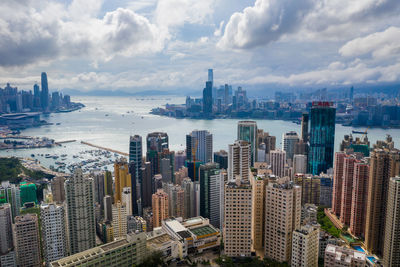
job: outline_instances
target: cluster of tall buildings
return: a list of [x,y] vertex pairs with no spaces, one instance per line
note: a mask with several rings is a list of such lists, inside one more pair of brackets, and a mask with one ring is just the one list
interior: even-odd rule
[[69,95],[64,95],[57,91],[50,94],[48,85],[47,74],[44,72],[42,72],[41,77],[41,86],[34,84],[33,91],[26,91],[24,90],[20,91],[15,87],[11,87],[8,82],[4,89],[0,88],[0,111],[3,113],[12,113],[33,112],[31,111],[40,112],[45,112],[56,111],[62,109],[66,109],[70,108],[72,104]]

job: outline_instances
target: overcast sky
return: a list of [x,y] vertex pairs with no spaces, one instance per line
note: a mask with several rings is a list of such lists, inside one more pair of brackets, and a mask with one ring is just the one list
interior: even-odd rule
[[207,68],[213,68],[215,84],[228,83],[250,88],[331,86],[338,85],[391,83],[400,81],[400,0],[159,0],[0,0],[0,88],[8,81],[22,89],[32,88],[34,81],[40,82],[40,72],[47,71],[50,89],[74,88],[84,91],[97,89],[106,90],[120,89],[132,92],[147,90],[173,90],[178,89],[201,90],[207,77]]

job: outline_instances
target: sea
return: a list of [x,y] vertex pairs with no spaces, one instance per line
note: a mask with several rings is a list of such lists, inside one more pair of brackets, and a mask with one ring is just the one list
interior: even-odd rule
[[[169,137],[169,148],[176,151],[185,149],[185,136],[193,130],[209,130],[213,135],[213,150],[218,151],[222,149],[227,150],[228,146],[236,140],[238,119],[216,119],[212,120],[180,119],[150,114],[153,108],[165,106],[165,104],[181,104],[185,102],[185,97],[175,96],[140,97],[118,97],[80,96],[73,97],[71,101],[83,103],[85,107],[80,110],[68,113],[56,113],[41,115],[43,119],[53,124],[21,130],[21,135],[40,137],[47,137],[57,141],[76,140],[75,142],[65,143],[61,146],[49,148],[20,149],[16,150],[0,150],[0,156],[16,156],[36,159],[41,164],[46,167],[54,166],[55,162],[61,159],[45,158],[46,153],[52,156],[66,155],[63,161],[67,164],[79,163],[81,161],[89,159],[101,161],[103,156],[89,151],[97,149],[81,143],[81,141],[127,153],[129,149],[129,136],[134,135],[140,135],[143,139],[143,147],[145,147],[145,138],[148,133],[156,131],[166,132]],[[300,125],[290,121],[274,120],[256,120],[259,128],[275,136],[277,141],[277,148],[282,146],[282,134],[289,131],[296,131],[300,134]],[[400,143],[400,129],[388,129],[372,128],[367,130],[371,145],[378,140],[385,140],[387,133],[392,136],[397,148]],[[353,130],[362,131],[366,128],[355,128],[336,124],[335,137],[335,151],[339,149],[340,142],[346,134],[350,134]],[[108,160],[114,160],[121,155],[112,153]],[[112,169],[112,163],[101,168]]]

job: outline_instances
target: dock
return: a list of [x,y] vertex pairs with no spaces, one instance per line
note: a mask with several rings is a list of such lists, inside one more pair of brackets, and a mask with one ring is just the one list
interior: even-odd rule
[[56,145],[60,145],[66,143],[76,142],[76,140],[67,140],[63,141],[59,141],[55,142]]
[[110,152],[119,154],[125,156],[129,156],[129,154],[124,152],[118,151],[113,149],[100,146],[93,144],[83,141],[81,141],[81,144],[87,145],[93,147],[103,150],[108,151]]

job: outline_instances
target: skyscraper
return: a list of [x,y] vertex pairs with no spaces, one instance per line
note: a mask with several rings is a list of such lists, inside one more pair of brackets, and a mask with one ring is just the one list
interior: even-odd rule
[[292,244],[291,262],[291,266],[301,267],[318,266],[318,260],[319,238],[319,227],[312,225],[305,225],[293,231]]
[[169,215],[169,199],[168,194],[163,191],[162,189],[158,189],[157,192],[152,195],[152,199],[153,219],[153,227],[157,227],[161,226],[162,220],[168,219]]
[[213,141],[213,137],[211,133],[205,130],[193,130],[190,134],[186,135],[186,145],[187,161],[194,161],[195,157],[196,162],[200,162],[205,163],[212,161]]
[[49,94],[48,85],[47,76],[46,72],[42,72],[41,75],[41,85],[42,89],[41,94],[41,104],[43,111],[46,111],[49,107]]
[[282,146],[282,151],[283,149],[286,153],[286,160],[288,160],[292,161],[295,153],[295,147],[296,145],[300,140],[296,132],[295,131],[292,131],[282,134],[282,141],[283,139]]
[[181,186],[184,191],[184,218],[188,218],[195,217],[196,212],[195,211],[195,205],[196,207],[195,198],[195,189],[193,181],[189,178],[184,178],[182,182],[182,186]]
[[65,181],[66,207],[68,228],[69,244],[70,248],[69,251],[72,255],[90,248],[95,247],[96,243],[95,236],[96,236],[95,227],[94,196],[93,188],[94,186],[94,182],[92,178],[84,177],[80,169],[75,169],[73,176]]
[[65,191],[64,186],[65,178],[62,176],[56,176],[58,177],[54,177],[51,181],[51,189],[53,197],[53,201],[56,203],[60,204],[64,202],[65,200]]
[[17,255],[17,262],[18,266],[28,266],[37,267],[41,266],[41,255],[40,246],[39,229],[38,218],[36,214],[28,214],[24,215],[15,217],[14,231],[15,243],[15,247]]
[[326,172],[328,169],[333,167],[334,146],[336,109],[333,106],[333,102],[313,102],[312,104],[310,120],[311,118],[310,137],[310,146],[308,160],[308,171],[314,175],[318,175],[322,172]]
[[[118,159],[114,162],[114,172],[115,188],[114,203],[118,203],[117,202],[122,200],[122,191],[124,187],[131,187],[131,173],[130,175],[128,164],[125,158],[121,157],[122,158]],[[133,168],[134,166],[136,164],[133,164]]]
[[14,246],[13,243],[12,221],[12,215],[11,206],[8,202],[4,204],[0,205],[0,255],[6,254],[12,250]]
[[153,186],[152,185],[151,164],[151,163],[146,161],[141,169],[142,185],[142,194],[141,198],[142,202],[142,208],[151,207],[151,203],[152,191]]
[[54,261],[62,258],[67,256],[67,243],[65,217],[65,213],[64,206],[51,203],[52,204],[43,204],[40,206],[41,228],[44,259],[47,265]]
[[385,228],[383,259],[384,266],[400,266],[400,242],[399,238],[400,234],[400,177],[394,177],[390,178],[388,192],[387,208],[386,213]]
[[103,207],[103,200],[105,195],[104,190],[105,187],[104,182],[105,181],[104,172],[96,171],[91,174],[94,180],[94,186],[95,202],[98,203]]
[[214,162],[219,164],[220,168],[223,169],[227,170],[228,166],[228,154],[225,150],[221,150],[217,152],[214,152]]
[[127,209],[126,205],[120,202],[118,202],[112,205],[112,220],[113,232],[114,238],[118,238],[123,237],[126,235],[127,231]]
[[251,226],[252,232],[253,248],[257,251],[262,251],[264,247],[265,233],[265,188],[268,183],[268,178],[261,176],[254,176],[251,185],[252,183],[252,222]]
[[279,177],[284,177],[285,164],[286,160],[286,152],[281,150],[274,150],[270,151],[270,157],[269,155],[271,168],[273,174]]
[[200,166],[199,170],[200,192],[200,216],[201,216],[205,218],[210,218],[211,206],[211,189],[210,187],[211,183],[211,179],[219,179],[215,176],[218,176],[220,174],[219,165],[216,163],[208,163]]
[[295,154],[293,158],[293,170],[294,174],[299,173],[306,174],[307,172],[307,156],[305,155],[299,154]]
[[[130,136],[129,151],[129,163],[134,165],[134,177],[132,173],[133,169],[131,166],[129,167],[131,175],[132,183],[131,181],[132,195],[132,204],[135,205],[135,203],[141,203],[142,187],[142,180],[141,173],[143,152],[142,151],[142,137],[138,135]],[[133,215],[138,215],[137,213]],[[135,183],[132,181],[135,180]]]
[[112,175],[110,171],[105,171],[104,176],[105,181],[104,182],[104,195],[108,195],[112,197],[113,201],[114,200],[114,196],[113,183]]
[[208,69],[208,81],[212,83],[213,83],[213,69]]
[[206,118],[207,118],[211,117],[213,110],[212,88],[212,83],[211,81],[207,81],[206,83],[206,87],[203,90],[203,113]]
[[367,250],[378,255],[382,255],[383,251],[383,242],[385,234],[384,232],[387,203],[387,194],[389,186],[389,182],[390,178],[399,175],[400,157],[400,151],[396,149],[391,148],[392,139],[389,136],[386,142],[378,142],[377,146],[370,156],[370,173],[368,183],[368,194],[365,233],[365,243]]
[[292,235],[294,230],[300,227],[301,211],[301,188],[298,186],[288,182],[283,184],[275,183],[269,183],[266,187],[265,208],[266,212],[265,223],[265,256],[280,262],[289,262],[292,250]]
[[308,113],[304,113],[302,114],[301,127],[301,140],[305,143],[307,143],[309,139],[309,115]]
[[270,162],[269,159],[269,154],[271,150],[275,150],[276,148],[276,138],[275,136],[271,136],[268,132],[264,132],[262,129],[258,129],[257,132],[258,155],[256,156],[260,155],[260,159],[257,158],[257,161],[263,161],[263,160],[268,163]]
[[164,149],[168,149],[169,148],[169,144],[168,137],[167,133],[161,132],[152,132],[147,135],[146,140],[147,149],[146,156],[146,160],[151,163],[151,175],[153,176],[156,174],[160,173],[160,157],[159,153],[163,151]]
[[248,142],[251,146],[251,165],[252,167],[257,160],[257,123],[254,121],[240,121],[238,122],[237,135],[237,140],[243,140]]
[[251,156],[250,154],[251,150],[250,144],[246,141],[241,140],[237,140],[234,144],[229,144],[228,161],[228,181],[233,181],[239,176],[241,180],[245,181],[249,181]]

